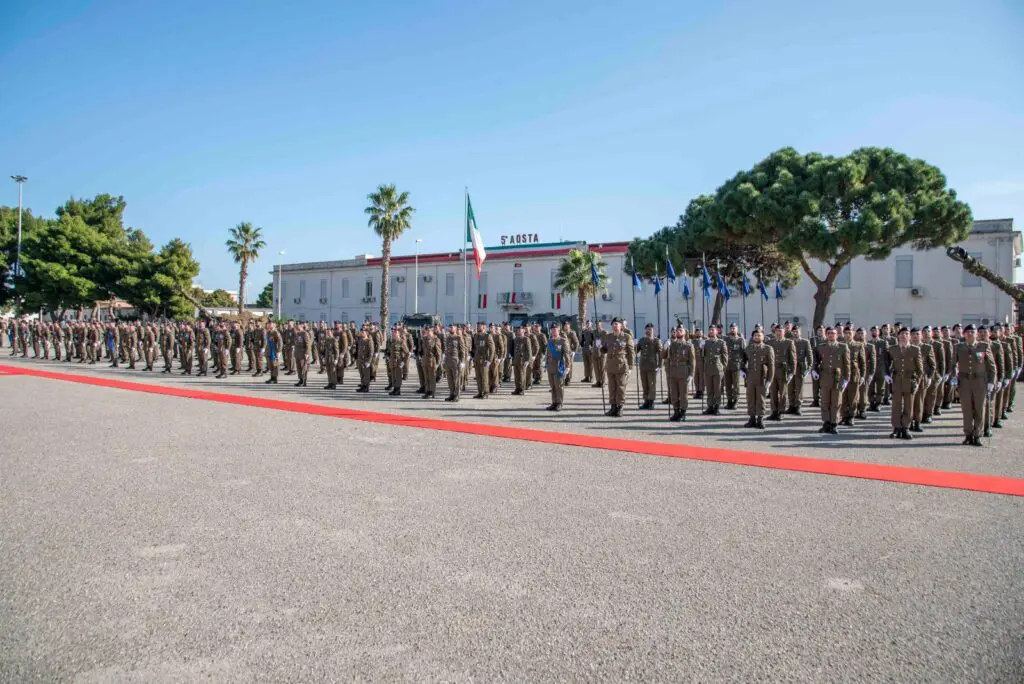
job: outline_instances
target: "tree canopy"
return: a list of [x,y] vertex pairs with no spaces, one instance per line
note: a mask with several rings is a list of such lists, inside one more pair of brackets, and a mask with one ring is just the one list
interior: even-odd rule
[[273,308],[274,304],[273,283],[270,282],[262,289],[255,302],[255,307],[266,308]]
[[410,205],[408,192],[398,192],[395,184],[383,184],[367,197],[370,203],[364,210],[368,217],[368,225],[382,240],[382,271],[380,293],[380,323],[385,326],[388,322],[390,291],[390,262],[392,242],[396,240],[411,227],[411,222],[415,209]]
[[262,228],[255,227],[249,222],[241,222],[230,230],[230,237],[225,244],[235,263],[239,264],[239,280],[238,309],[239,313],[244,312],[246,301],[246,288],[249,264],[255,261],[266,244],[262,237]]
[[[599,290],[606,289],[610,281],[604,269],[608,266],[598,252],[590,250],[584,251],[575,248],[570,250],[568,254],[559,264],[554,287],[564,294],[577,294],[578,316],[578,322],[581,326],[586,319],[586,308],[588,298],[597,296]],[[593,273],[595,269],[598,276],[598,283],[596,289],[593,280]]]

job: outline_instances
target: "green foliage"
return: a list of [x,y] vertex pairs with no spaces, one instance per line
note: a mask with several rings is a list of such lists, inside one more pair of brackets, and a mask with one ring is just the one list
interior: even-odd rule
[[257,259],[261,250],[267,245],[262,238],[262,228],[255,227],[249,222],[242,222],[230,230],[231,237],[225,243],[234,261],[240,265],[239,283],[238,310],[240,314],[245,308],[248,265]]
[[255,303],[256,306],[262,308],[273,308],[274,304],[273,289],[273,283],[271,282],[264,287],[258,296]]
[[597,292],[593,282],[592,267],[596,267],[598,275],[598,290],[607,289],[610,280],[604,270],[608,266],[597,251],[584,251],[577,249],[571,249],[566,258],[562,259],[559,265],[554,285],[561,293],[577,295],[578,313],[578,322],[581,326],[585,319],[587,301],[589,297],[596,297]]
[[202,293],[201,300],[204,306],[222,308],[236,306],[237,303],[234,297],[225,290],[221,289],[216,289],[209,293]]
[[387,325],[390,294],[390,267],[391,243],[412,226],[411,222],[415,209],[409,204],[409,192],[398,192],[394,184],[380,186],[366,197],[371,203],[364,211],[369,216],[368,224],[382,240],[382,278],[380,290],[380,320],[383,325]]

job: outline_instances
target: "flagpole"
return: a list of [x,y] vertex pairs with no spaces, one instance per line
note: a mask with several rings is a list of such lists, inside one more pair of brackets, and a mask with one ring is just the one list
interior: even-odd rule
[[464,215],[463,234],[464,240],[463,253],[464,275],[464,311],[465,317],[464,321],[468,326],[470,317],[469,310],[468,271],[468,251],[467,247],[468,241],[468,230],[469,226],[468,221],[468,209],[469,205],[468,190],[468,186],[465,186],[464,203]]
[[[604,378],[598,376],[597,381],[601,388],[602,408],[602,413],[607,413],[606,405],[604,383]],[[597,307],[597,286],[595,283],[594,290],[594,320],[595,332],[597,323],[599,321]]]
[[744,269],[743,280],[744,284],[742,288],[743,292],[742,308],[743,324],[743,333],[742,337],[747,338],[749,334],[747,325],[746,304],[746,300],[748,296],[747,290],[749,289],[749,285],[747,282],[746,273]]
[[[777,317],[776,324],[782,325],[781,324],[781,319],[780,321],[781,316],[780,311],[780,301],[781,297],[776,296],[777,312]],[[777,287],[778,289],[778,285],[777,283]]]
[[[635,260],[631,257],[631,264],[633,272],[633,283],[631,283],[633,314],[633,325],[634,337],[636,333],[636,307],[635,303],[636,291],[636,277]],[[637,406],[639,407],[640,403],[639,398],[639,369],[636,369],[636,376]]]
[[766,290],[762,292],[763,282],[759,276],[759,296],[761,308],[761,318],[760,323],[763,329],[767,329],[765,318],[764,309],[764,305]]
[[[702,330],[707,328],[706,322],[709,296],[708,291],[705,287],[704,280],[706,273],[706,254],[702,252],[702,317],[701,326]],[[702,414],[705,409],[704,390],[703,386],[697,387],[695,381],[695,390],[701,395],[701,404]],[[703,365],[703,354],[701,354],[701,362]]]
[[[658,357],[656,368],[656,374],[659,378],[659,391],[660,399],[664,401],[664,394],[662,381],[662,374],[660,371],[660,356]],[[657,324],[657,337],[660,341],[661,330],[660,326],[661,322],[660,315],[660,292],[656,296]],[[667,276],[667,266],[666,268],[666,279],[665,286],[668,287]],[[660,277],[658,273],[656,271],[656,277]],[[667,289],[666,291],[666,299],[667,297]]]

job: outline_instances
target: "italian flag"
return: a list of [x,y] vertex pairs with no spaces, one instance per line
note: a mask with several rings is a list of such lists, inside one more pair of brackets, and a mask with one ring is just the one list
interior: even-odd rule
[[487,307],[487,294],[478,294],[478,308],[483,309]]
[[557,309],[561,309],[561,293],[551,293],[551,304],[552,308]]
[[474,214],[469,197],[467,192],[466,200],[467,206],[467,221],[466,242],[471,243],[473,249],[474,259],[477,271],[477,278],[479,279],[483,264],[486,258],[486,254],[483,243],[482,237],[477,228]]

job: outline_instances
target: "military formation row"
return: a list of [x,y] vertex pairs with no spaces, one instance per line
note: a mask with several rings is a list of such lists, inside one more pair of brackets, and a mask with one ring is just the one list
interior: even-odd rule
[[447,379],[448,401],[458,401],[473,368],[478,400],[498,391],[503,383],[514,383],[513,395],[521,395],[546,378],[551,394],[550,410],[560,411],[577,354],[583,358],[584,382],[608,391],[611,407],[605,414],[613,418],[622,415],[630,373],[638,366],[642,410],[654,409],[660,373],[664,372],[672,421],[686,421],[692,380],[693,398],[705,400],[707,416],[736,408],[744,381],[749,427],[763,429],[767,406],[769,421],[781,421],[784,414],[801,415],[806,375],[812,378],[811,406],[821,408],[821,433],[831,433],[891,404],[891,437],[906,439],[954,403],[960,403],[966,444],[977,445],[1012,412],[1024,354],[1021,337],[998,325],[975,331],[972,326],[905,328],[820,328],[807,340],[796,325],[775,326],[768,340],[758,326],[747,342],[733,325],[724,337],[719,326],[710,326],[707,333],[676,328],[667,342],[657,339],[650,324],[638,341],[618,318],[609,329],[586,322],[579,335],[567,324],[544,331],[538,325],[518,327],[479,324],[474,334],[469,326],[436,327],[414,332],[396,324],[388,336],[378,325],[284,323],[213,324],[60,322],[0,322],[0,346],[6,336],[15,354],[60,358],[93,364],[105,359],[134,369],[140,360],[148,372],[162,356],[165,373],[172,373],[175,359],[182,374],[208,375],[211,364],[218,377],[245,372],[277,384],[280,371],[298,376],[296,386],[306,386],[311,362],[327,377],[326,390],[336,389],[350,367],[359,375],[358,392],[370,392],[383,359],[389,393],[398,396],[414,362],[420,394],[433,399],[437,384]]

